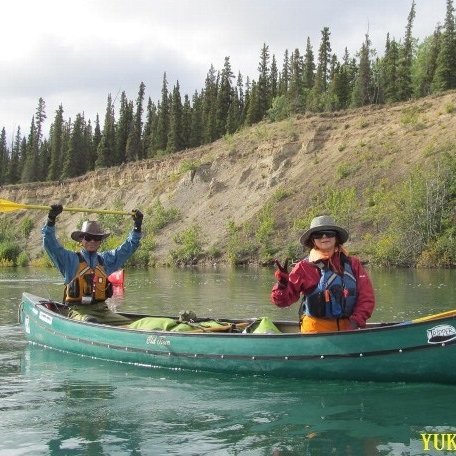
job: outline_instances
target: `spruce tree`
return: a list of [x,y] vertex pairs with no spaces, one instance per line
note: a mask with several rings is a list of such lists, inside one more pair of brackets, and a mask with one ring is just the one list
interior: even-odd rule
[[35,116],[32,117],[28,139],[24,153],[24,159],[21,177],[21,183],[33,182],[37,180],[36,172],[38,167],[37,147],[36,146],[37,141],[36,138],[37,134],[35,122]]
[[133,123],[133,108],[132,104],[127,97],[125,91],[123,91],[120,98],[119,119],[116,126],[115,137],[115,152],[112,158],[112,164],[116,165],[130,161],[127,157],[127,142]]
[[375,61],[371,62],[371,83],[372,89],[371,104],[382,104],[385,102],[384,87],[384,77],[382,61],[378,56]]
[[33,116],[29,134],[29,138],[27,142],[27,149],[21,179],[22,182],[34,182],[40,180],[45,180],[45,176],[43,176],[43,171],[40,167],[40,150],[43,132],[43,123],[46,118],[45,109],[45,101],[40,97],[38,101],[38,104],[35,116]]
[[290,77],[288,94],[288,98],[290,102],[291,108],[293,112],[305,112],[304,85],[303,75],[304,69],[304,63],[301,55],[298,48],[296,48],[292,55],[290,73]]
[[231,134],[237,131],[240,125],[239,121],[240,119],[240,106],[238,92],[237,87],[234,91],[233,98],[228,111],[226,126],[226,133]]
[[158,126],[156,140],[157,141],[156,146],[157,150],[165,151],[167,147],[168,137],[169,133],[170,113],[170,106],[169,99],[168,84],[165,71],[163,76],[163,80],[161,93],[161,97],[160,108],[158,112]]
[[289,73],[290,65],[289,58],[289,54],[288,49],[286,49],[284,55],[282,70],[279,76],[279,84],[278,89],[279,95],[287,95],[290,75],[289,77]]
[[38,106],[36,112],[35,118],[36,128],[36,142],[35,146],[37,150],[37,155],[39,152],[39,147],[40,147],[43,135],[43,125],[46,118],[47,117],[45,111],[45,104],[44,99],[40,97],[38,101]]
[[317,77],[319,80],[318,84],[321,86],[322,92],[326,91],[328,86],[330,73],[331,50],[330,39],[330,32],[328,27],[324,27],[322,31],[321,43],[320,44],[318,60]]
[[20,126],[18,126],[15,137],[11,152],[11,158],[8,170],[7,178],[6,182],[9,184],[15,184],[20,182],[20,163],[21,143],[22,139],[21,130]]
[[24,172],[25,164],[26,164],[27,156],[28,145],[26,137],[24,136],[21,140],[20,148],[19,161],[19,178],[17,182],[22,182],[22,176]]
[[341,91],[341,85],[343,73],[341,63],[336,59],[332,63],[331,79],[328,88],[326,99],[326,110],[332,111],[336,111],[342,109],[342,104],[339,97],[339,91]]
[[152,101],[149,96],[146,112],[146,121],[144,129],[144,149],[145,157],[149,158],[153,156],[154,148],[154,135],[156,134],[157,118],[157,109],[156,105]]
[[115,121],[114,112],[111,94],[108,95],[107,105],[103,129],[102,136],[97,148],[97,158],[95,162],[95,167],[98,168],[113,166],[113,157],[115,157]]
[[315,78],[315,64],[313,50],[311,44],[309,36],[307,39],[306,50],[304,57],[303,76],[303,85],[304,89],[309,89],[309,90],[313,87]]
[[433,91],[442,91],[456,88],[456,37],[453,0],[447,0],[447,6],[446,17],[444,25],[444,29],[441,40],[441,44],[437,61],[437,65],[432,85]]
[[[102,136],[100,125],[99,116],[97,113],[95,121],[95,125],[93,133],[93,149],[95,152],[95,156],[98,149],[99,144],[101,140]],[[93,160],[95,164],[96,156]]]
[[190,147],[196,147],[202,144],[203,140],[203,95],[199,95],[197,91],[195,91],[192,100],[192,115],[191,124]]
[[239,113],[237,122],[238,128],[244,123],[246,114],[245,109],[245,98],[244,93],[243,78],[242,73],[238,72],[237,82],[236,86],[238,106],[238,113]]
[[38,181],[45,181],[49,170],[49,166],[51,154],[50,145],[48,138],[44,138],[41,143],[38,158]]
[[230,58],[225,56],[224,66],[221,74],[219,87],[217,92],[216,111],[216,133],[217,137],[222,137],[226,132],[226,128],[229,108],[233,100],[233,90],[231,81],[234,77],[231,68]]
[[217,138],[216,129],[216,109],[218,85],[218,77],[212,64],[206,77],[203,95],[203,143],[209,143],[213,141]]
[[360,57],[358,73],[355,82],[352,94],[352,98],[351,105],[354,107],[360,107],[371,103],[372,87],[372,80],[370,56],[370,40],[368,34],[366,34],[364,43],[362,45],[360,52]]
[[354,72],[356,72],[357,68],[353,68],[347,48],[345,48],[342,63],[337,65],[334,76],[334,79],[332,83],[335,97],[337,98],[335,109],[344,109],[348,108],[350,104],[352,91],[354,80]]
[[399,95],[397,85],[397,79],[399,59],[399,46],[395,40],[390,40],[389,32],[387,36],[384,56],[382,60],[383,89],[384,97],[384,101],[388,103],[394,102],[399,99]]
[[185,149],[190,147],[190,142],[192,123],[192,109],[190,101],[188,94],[185,94],[184,99],[182,118],[182,148]]
[[50,132],[50,159],[47,177],[47,180],[54,181],[60,178],[62,170],[64,139],[64,128],[63,107],[61,104],[55,114],[54,122],[52,125]]
[[339,88],[340,79],[341,73],[341,66],[335,54],[334,53],[331,57],[329,69],[329,81],[328,88],[324,96],[322,105],[326,111],[334,111],[340,109],[340,103],[337,92]]
[[321,33],[322,35],[319,50],[318,59],[318,63],[313,86],[310,92],[307,102],[307,108],[312,111],[323,111],[325,104],[325,95],[328,87],[329,79],[329,72],[331,55],[330,36],[330,32],[328,27],[324,27]]
[[62,178],[69,178],[83,175],[87,170],[87,158],[84,137],[85,122],[83,117],[79,112],[73,124],[63,165]]
[[183,140],[182,135],[183,127],[182,122],[183,112],[183,108],[181,99],[179,82],[177,82],[173,89],[172,96],[172,100],[170,112],[170,123],[167,147],[167,152],[175,152],[183,149]]
[[251,84],[248,102],[248,108],[245,123],[250,126],[260,121],[261,119],[259,108],[258,97],[258,85],[254,79]]
[[264,43],[261,51],[259,64],[258,69],[259,74],[257,86],[257,115],[258,121],[263,119],[265,115],[271,104],[270,72],[269,65],[269,47]]
[[94,137],[92,124],[89,118],[88,122],[84,122],[84,139],[83,137],[85,152],[85,156],[86,164],[85,166],[86,172],[91,171],[95,169],[96,153],[96,149],[94,145]]
[[274,54],[273,53],[272,58],[270,73],[270,80],[269,84],[271,92],[271,101],[276,97],[278,96],[278,71],[276,59]]
[[415,15],[415,1],[413,0],[411,9],[409,13],[403,45],[401,48],[400,57],[398,68],[398,80],[397,84],[398,96],[398,100],[403,101],[410,99],[413,91],[411,71],[412,73],[412,65],[414,53],[414,44],[412,34],[412,28]]
[[145,84],[141,81],[136,102],[136,109],[131,127],[129,131],[127,142],[126,151],[126,155],[127,161],[135,161],[144,157],[142,135],[143,124],[142,120],[143,110],[143,106],[145,90]]

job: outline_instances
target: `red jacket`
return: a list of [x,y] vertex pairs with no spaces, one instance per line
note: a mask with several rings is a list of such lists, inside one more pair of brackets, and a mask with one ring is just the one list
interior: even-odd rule
[[[289,274],[287,286],[283,286],[276,283],[272,289],[271,298],[272,303],[279,307],[288,307],[299,299],[301,294],[305,295],[313,291],[318,284],[321,276],[320,269],[314,264],[306,260],[302,260],[296,264]],[[373,287],[370,279],[360,261],[357,257],[347,257],[352,269],[357,282],[357,299],[353,313],[349,319],[356,323],[358,327],[365,327],[367,321],[370,317],[375,307],[375,299]],[[336,268],[340,267],[340,262],[339,255],[333,255],[332,261]]]

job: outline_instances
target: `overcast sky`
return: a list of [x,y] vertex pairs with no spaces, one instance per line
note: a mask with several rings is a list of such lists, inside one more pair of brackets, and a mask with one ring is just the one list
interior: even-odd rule
[[[304,53],[308,36],[317,56],[322,27],[329,26],[332,49],[340,59],[346,46],[352,56],[360,49],[367,31],[371,37],[372,45],[379,53],[383,52],[387,32],[397,40],[403,39],[412,0],[126,0],[7,0],[1,3],[0,53],[0,128],[6,127],[9,142],[20,124],[23,135],[27,134],[40,97],[45,100],[47,118],[44,130],[49,129],[59,105],[63,104],[65,120],[83,112],[93,122],[97,113],[103,123],[108,93],[116,100],[116,118],[120,92],[125,91],[129,99],[136,99],[140,81],[146,84],[146,99],[159,100],[163,75],[166,70],[170,90],[179,81],[182,98],[202,88],[211,63],[218,70],[222,69],[225,56],[229,56],[233,72],[256,79],[260,52],[264,42],[276,57],[280,70],[285,50],[298,48]],[[446,0],[416,0],[416,15],[412,34],[421,41],[432,34],[437,24],[445,22]]]

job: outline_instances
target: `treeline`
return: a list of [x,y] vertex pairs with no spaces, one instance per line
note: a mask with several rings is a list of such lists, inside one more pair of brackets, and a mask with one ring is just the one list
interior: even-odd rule
[[438,24],[433,34],[418,45],[412,33],[415,11],[415,1],[411,5],[403,39],[397,41],[387,33],[383,57],[377,57],[367,34],[356,56],[351,57],[347,48],[341,60],[332,52],[329,27],[324,27],[316,56],[309,38],[304,52],[297,48],[291,53],[286,49],[280,66],[266,44],[261,48],[257,80],[233,73],[229,57],[225,57],[223,68],[218,71],[211,65],[201,90],[196,90],[191,98],[187,94],[182,97],[178,80],[171,90],[164,73],[160,101],[145,100],[145,84],[141,82],[136,100],[129,100],[124,92],[120,95],[118,115],[115,115],[115,102],[109,94],[102,126],[98,114],[94,122],[79,113],[74,119],[65,120],[63,105],[56,112],[47,138],[43,136],[43,127],[46,119],[45,102],[41,97],[27,136],[19,126],[13,140],[8,144],[5,127],[0,132],[0,184],[12,184],[48,180],[52,181],[78,176],[95,169],[169,154],[208,143],[265,119],[280,120],[297,113],[333,111],[362,106],[398,102],[456,88],[456,36],[453,0],[447,0],[447,10],[443,25]]

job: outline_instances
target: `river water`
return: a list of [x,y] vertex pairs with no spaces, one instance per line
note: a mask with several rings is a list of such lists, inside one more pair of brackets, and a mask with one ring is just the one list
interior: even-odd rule
[[[307,456],[326,455],[388,455],[455,454],[455,451],[425,451],[420,433],[456,433],[455,386],[450,385],[296,380],[144,368],[117,364],[62,353],[27,344],[17,323],[17,308],[23,291],[59,299],[62,292],[61,279],[55,270],[17,269],[1,269],[0,274],[0,437],[0,455],[302,455]],[[269,303],[269,292],[274,281],[271,269],[204,270],[153,269],[148,271],[127,271],[125,294],[114,297],[112,304],[119,309],[171,315],[183,310],[192,310],[199,316],[244,318],[268,316],[283,319],[296,319],[297,305],[287,309],[277,309]],[[377,297],[377,308],[371,321],[405,320],[454,308],[456,293],[456,271],[373,270],[371,274]]]

